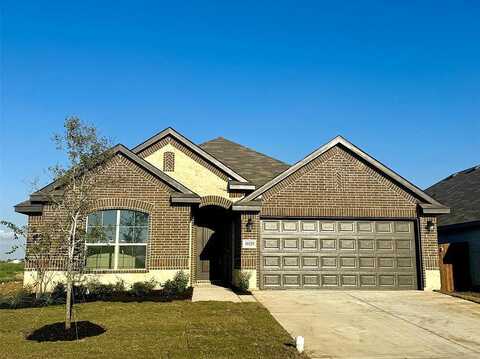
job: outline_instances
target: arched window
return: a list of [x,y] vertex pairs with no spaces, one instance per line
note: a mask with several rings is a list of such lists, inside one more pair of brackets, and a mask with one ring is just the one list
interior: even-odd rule
[[149,216],[145,213],[137,211],[125,210],[105,210],[92,213],[87,218],[86,262],[86,267],[90,269],[137,269],[146,268],[146,251],[148,236]]

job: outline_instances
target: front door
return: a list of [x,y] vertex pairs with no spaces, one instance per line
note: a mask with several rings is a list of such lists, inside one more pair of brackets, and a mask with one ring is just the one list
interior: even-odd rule
[[220,284],[228,284],[231,280],[231,258],[232,254],[231,249],[231,229],[230,224],[231,220],[225,210],[216,208],[207,208],[200,208],[195,215],[196,235],[197,261],[196,269],[197,281],[207,281]]
[[197,248],[198,252],[197,269],[197,280],[202,281],[210,281],[210,262],[213,258],[214,246],[214,232],[211,228],[203,227],[197,227]]

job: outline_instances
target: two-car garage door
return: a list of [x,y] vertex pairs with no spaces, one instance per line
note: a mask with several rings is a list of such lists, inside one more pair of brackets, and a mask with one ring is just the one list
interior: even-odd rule
[[312,220],[290,220],[272,219],[261,221],[261,288],[268,289],[306,288],[375,289],[417,289],[417,270],[414,227],[413,221],[346,221]]

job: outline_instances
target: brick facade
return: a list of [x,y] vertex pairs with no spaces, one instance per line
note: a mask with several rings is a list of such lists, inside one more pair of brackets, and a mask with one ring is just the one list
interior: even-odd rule
[[[419,235],[417,239],[419,245],[422,283],[426,281],[428,271],[438,270],[438,249],[436,227],[432,232],[427,229],[428,220],[436,223],[436,217],[420,216],[418,207],[419,199],[342,146],[334,146],[262,194],[262,211],[233,212],[235,225],[234,270],[256,271],[256,283],[260,283],[260,218],[306,217],[339,219],[343,218],[398,219],[415,221]],[[174,189],[122,155],[116,155],[105,170],[103,176],[117,179],[111,185],[107,184],[95,190],[90,211],[110,209],[127,209],[143,211],[149,214],[149,238],[147,250],[147,270],[189,270],[193,283],[195,283],[197,257],[196,238],[197,227],[194,221],[192,204],[172,205],[169,199]],[[166,137],[138,154],[144,158],[169,143],[176,147],[223,179],[229,180],[224,173],[172,138]],[[229,212],[234,201],[215,195],[202,197],[199,207],[217,206]],[[51,206],[45,205],[42,216],[29,216],[30,228],[49,224],[54,218]],[[256,240],[258,248],[242,248],[242,240]],[[52,269],[61,269],[63,260],[61,256],[53,260]],[[229,192],[229,199],[240,198],[244,193]],[[175,164],[165,157],[164,167],[174,168]],[[246,229],[249,219],[253,225],[250,231]]]
[[[436,222],[435,217],[421,217],[418,213],[418,199],[369,166],[360,159],[339,146],[335,146],[283,180],[273,187],[262,194],[263,205],[259,216],[241,214],[242,231],[241,238],[257,238],[258,252],[255,256],[252,250],[241,250],[241,259],[237,260],[237,268],[251,268],[256,260],[257,278],[260,272],[259,252],[260,240],[260,218],[289,217],[336,218],[407,219],[418,222],[420,236],[417,240],[420,244],[421,279],[424,284],[427,270],[438,270],[438,249],[436,229],[430,232],[426,229],[428,221]],[[255,222],[254,226],[256,230],[250,233],[244,233],[247,218],[252,218]]]
[[[96,188],[92,196],[93,200],[90,207],[91,212],[108,209],[127,209],[143,211],[149,214],[149,239],[147,247],[147,270],[168,269],[189,270],[190,248],[190,229],[191,207],[187,205],[171,205],[170,196],[173,190],[166,184],[121,155],[117,155],[112,159],[110,164],[105,168],[102,175],[117,179],[111,183],[105,182],[100,188]],[[29,222],[30,228],[50,223],[54,218],[50,205],[45,207],[41,216],[29,216]],[[54,264],[52,269],[61,269],[61,257]],[[26,265],[29,268],[28,261]]]
[[281,182],[264,193],[262,197],[263,201],[262,216],[281,217],[364,217],[389,218],[415,218],[417,210],[417,200],[411,195],[404,191],[388,179],[337,145],[286,178]]

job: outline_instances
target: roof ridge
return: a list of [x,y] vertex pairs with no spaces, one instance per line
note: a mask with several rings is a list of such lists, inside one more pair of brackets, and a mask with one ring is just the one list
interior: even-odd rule
[[281,164],[285,165],[290,166],[290,164],[278,159],[266,154],[239,143],[226,138],[222,136],[218,136],[218,137],[200,144],[199,146],[201,146],[205,144],[219,140],[223,140],[223,141],[231,143],[244,148],[250,151],[268,158],[273,160]]

